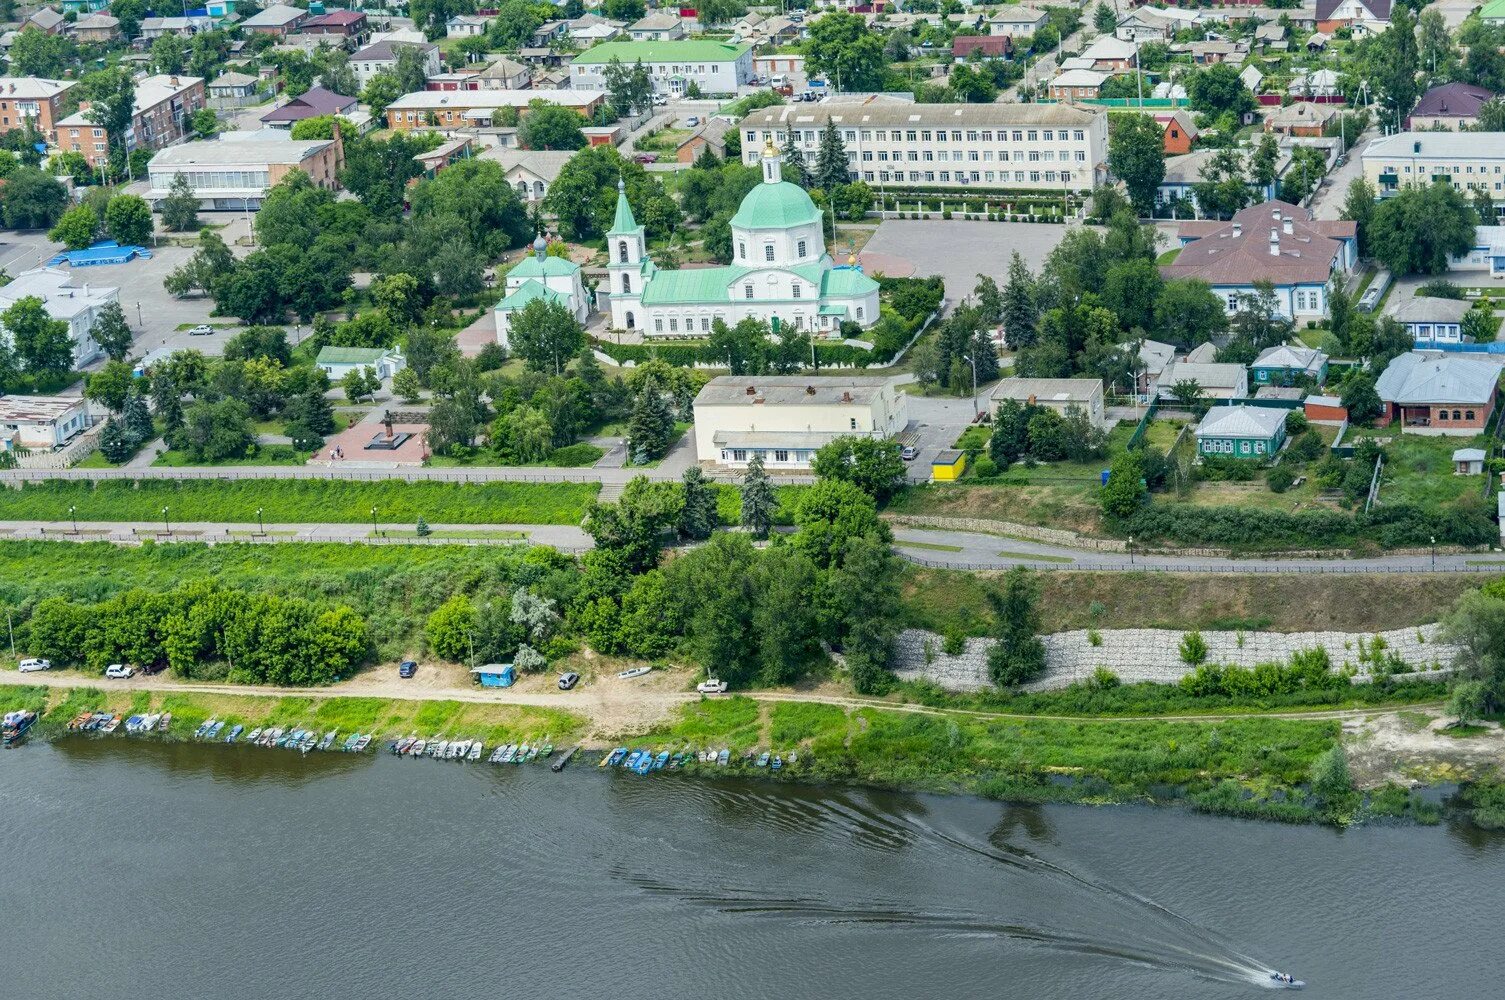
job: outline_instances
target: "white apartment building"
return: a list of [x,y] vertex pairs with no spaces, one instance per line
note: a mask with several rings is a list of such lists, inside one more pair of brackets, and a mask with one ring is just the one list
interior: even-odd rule
[[902,433],[907,425],[907,395],[897,391],[894,378],[867,376],[717,376],[703,387],[694,401],[694,422],[698,461],[742,469],[756,456],[761,456],[767,469],[808,470],[818,448],[840,437],[890,438]]
[[1364,176],[1373,185],[1381,198],[1396,194],[1407,184],[1428,184],[1445,180],[1466,194],[1481,187],[1498,201],[1505,187],[1505,133],[1424,131],[1399,133],[1372,141],[1361,155]]
[[753,57],[751,45],[707,40],[667,40],[663,41],[612,41],[597,45],[576,56],[569,66],[570,88],[582,91],[607,91],[605,74],[613,58],[628,69],[640,61],[649,74],[655,92],[676,95],[685,94],[692,82],[702,94],[736,94],[740,85],[751,82]]
[[[49,317],[68,323],[73,349],[75,367],[82,367],[103,353],[91,333],[100,311],[109,303],[119,301],[119,289],[114,287],[93,286],[86,282],[75,286],[73,274],[56,268],[43,267],[21,273],[0,289],[0,313],[25,297],[40,298]],[[0,326],[0,336],[10,336]]]
[[887,185],[928,188],[1037,190],[1042,192],[1087,191],[1107,179],[1108,115],[1067,106],[1047,104],[866,104],[838,102],[815,106],[785,105],[756,111],[741,122],[743,163],[756,166],[763,146],[770,140],[781,149],[791,131],[808,164],[813,164],[828,120],[837,126],[846,149],[850,175],[878,188]]

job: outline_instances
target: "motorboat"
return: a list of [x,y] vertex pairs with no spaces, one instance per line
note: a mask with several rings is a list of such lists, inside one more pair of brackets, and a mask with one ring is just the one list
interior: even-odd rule
[[717,765],[723,767],[728,766],[730,758],[729,749],[722,749],[716,759]]
[[492,752],[488,759],[488,763],[493,764],[500,763],[505,746],[499,744]]
[[210,728],[206,734],[206,738],[212,740],[218,738],[225,725],[225,721],[217,721]]
[[421,756],[425,752],[426,744],[424,740],[418,739],[413,742],[410,746],[409,751],[410,756],[417,757]]
[[448,741],[444,740],[439,740],[431,744],[429,753],[431,757],[438,759],[442,759],[445,755],[448,749]]
[[626,747],[617,747],[607,757],[603,758],[600,766],[607,767],[616,766],[622,763],[629,753]]
[[368,747],[372,739],[372,734],[362,734],[356,741],[353,747],[354,752],[364,752]]
[[514,763],[521,764],[526,761],[530,748],[528,744],[524,743],[519,747],[516,755],[513,760]]
[[113,715],[109,721],[102,727],[102,731],[106,733],[114,733],[121,723],[123,718],[119,715]]
[[771,756],[770,752],[763,752],[758,757],[756,761],[756,766],[761,768],[769,765]]
[[1275,972],[1270,972],[1269,977],[1275,987],[1278,988],[1300,990],[1305,988],[1305,982],[1297,979],[1290,974]]
[[336,738],[337,734],[337,730],[330,730],[324,734],[317,745],[317,748],[321,751],[327,751],[331,749]]
[[480,759],[484,749],[484,744],[478,740],[472,743],[465,758],[469,761],[476,761]]
[[618,672],[618,679],[630,679],[646,675],[651,672],[652,667],[648,666],[642,666]]
[[500,759],[500,763],[510,763],[514,760],[517,750],[516,744],[508,744],[503,750]]
[[670,752],[666,750],[659,752],[653,761],[652,770],[662,770],[667,764],[670,758]]
[[244,730],[243,724],[236,724],[230,731],[225,740],[227,744],[235,742]]
[[252,745],[258,745],[263,731],[259,726],[258,728],[253,729],[247,737],[247,742]]

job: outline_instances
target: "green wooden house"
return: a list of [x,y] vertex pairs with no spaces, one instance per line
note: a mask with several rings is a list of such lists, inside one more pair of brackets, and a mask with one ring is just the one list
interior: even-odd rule
[[1258,386],[1272,385],[1281,386],[1293,386],[1300,378],[1307,377],[1320,386],[1326,379],[1328,367],[1328,357],[1322,351],[1297,345],[1281,344],[1267,349],[1250,365],[1251,385]]
[[1289,411],[1283,408],[1236,405],[1211,408],[1194,433],[1199,456],[1213,456],[1264,461],[1278,452],[1286,437],[1285,420]]

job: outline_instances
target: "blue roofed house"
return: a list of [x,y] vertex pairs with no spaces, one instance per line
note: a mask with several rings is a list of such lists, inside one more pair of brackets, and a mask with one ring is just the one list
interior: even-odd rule
[[1357,262],[1357,227],[1353,221],[1316,220],[1307,209],[1281,201],[1269,201],[1237,212],[1230,221],[1182,221],[1177,234],[1183,248],[1173,262],[1159,268],[1164,279],[1197,278],[1207,282],[1230,314],[1238,310],[1243,296],[1254,294],[1256,282],[1267,281],[1274,287],[1279,314],[1296,321],[1325,318],[1328,308],[1327,293],[1330,277],[1350,271]]
[[878,282],[864,274],[851,257],[845,266],[837,265],[826,251],[822,213],[803,189],[781,178],[781,153],[769,143],[762,155],[763,180],[744,197],[730,222],[734,263],[720,267],[661,269],[646,255],[646,238],[620,186],[615,221],[607,235],[610,310],[614,329],[640,331],[647,338],[701,337],[709,333],[716,319],[732,326],[746,317],[768,323],[775,334],[785,327],[839,338],[843,322],[869,328],[879,319]]
[[507,274],[505,280],[506,295],[495,307],[498,344],[510,348],[509,334],[511,318],[534,300],[541,299],[557,303],[567,309],[577,321],[583,322],[589,314],[589,300],[583,284],[580,265],[566,259],[547,255],[547,241],[540,234],[533,244],[534,253],[516,264]]
[[1325,382],[1328,368],[1328,358],[1322,351],[1298,345],[1282,344],[1264,350],[1250,366],[1251,382],[1258,386],[1292,386],[1304,378],[1310,378],[1314,384],[1320,386]]
[[1283,408],[1234,405],[1211,407],[1194,432],[1199,455],[1264,461],[1278,452],[1286,437],[1285,420],[1289,411]]

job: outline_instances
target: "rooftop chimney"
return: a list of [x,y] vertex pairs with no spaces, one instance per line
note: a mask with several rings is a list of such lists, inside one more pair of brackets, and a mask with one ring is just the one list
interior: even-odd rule
[[1236,238],[1242,236],[1242,226],[1240,222],[1234,221],[1232,225],[1232,235]]
[[812,396],[816,394],[816,388],[812,385],[807,385],[805,389],[806,395]]
[[754,385],[750,385],[745,389],[745,394],[749,396],[754,396],[758,393]]
[[1282,232],[1286,235],[1293,235],[1293,221],[1291,217],[1285,216],[1282,220]]
[[1269,241],[1269,251],[1272,256],[1279,256],[1280,252],[1279,237],[1279,233],[1277,229],[1271,227]]

